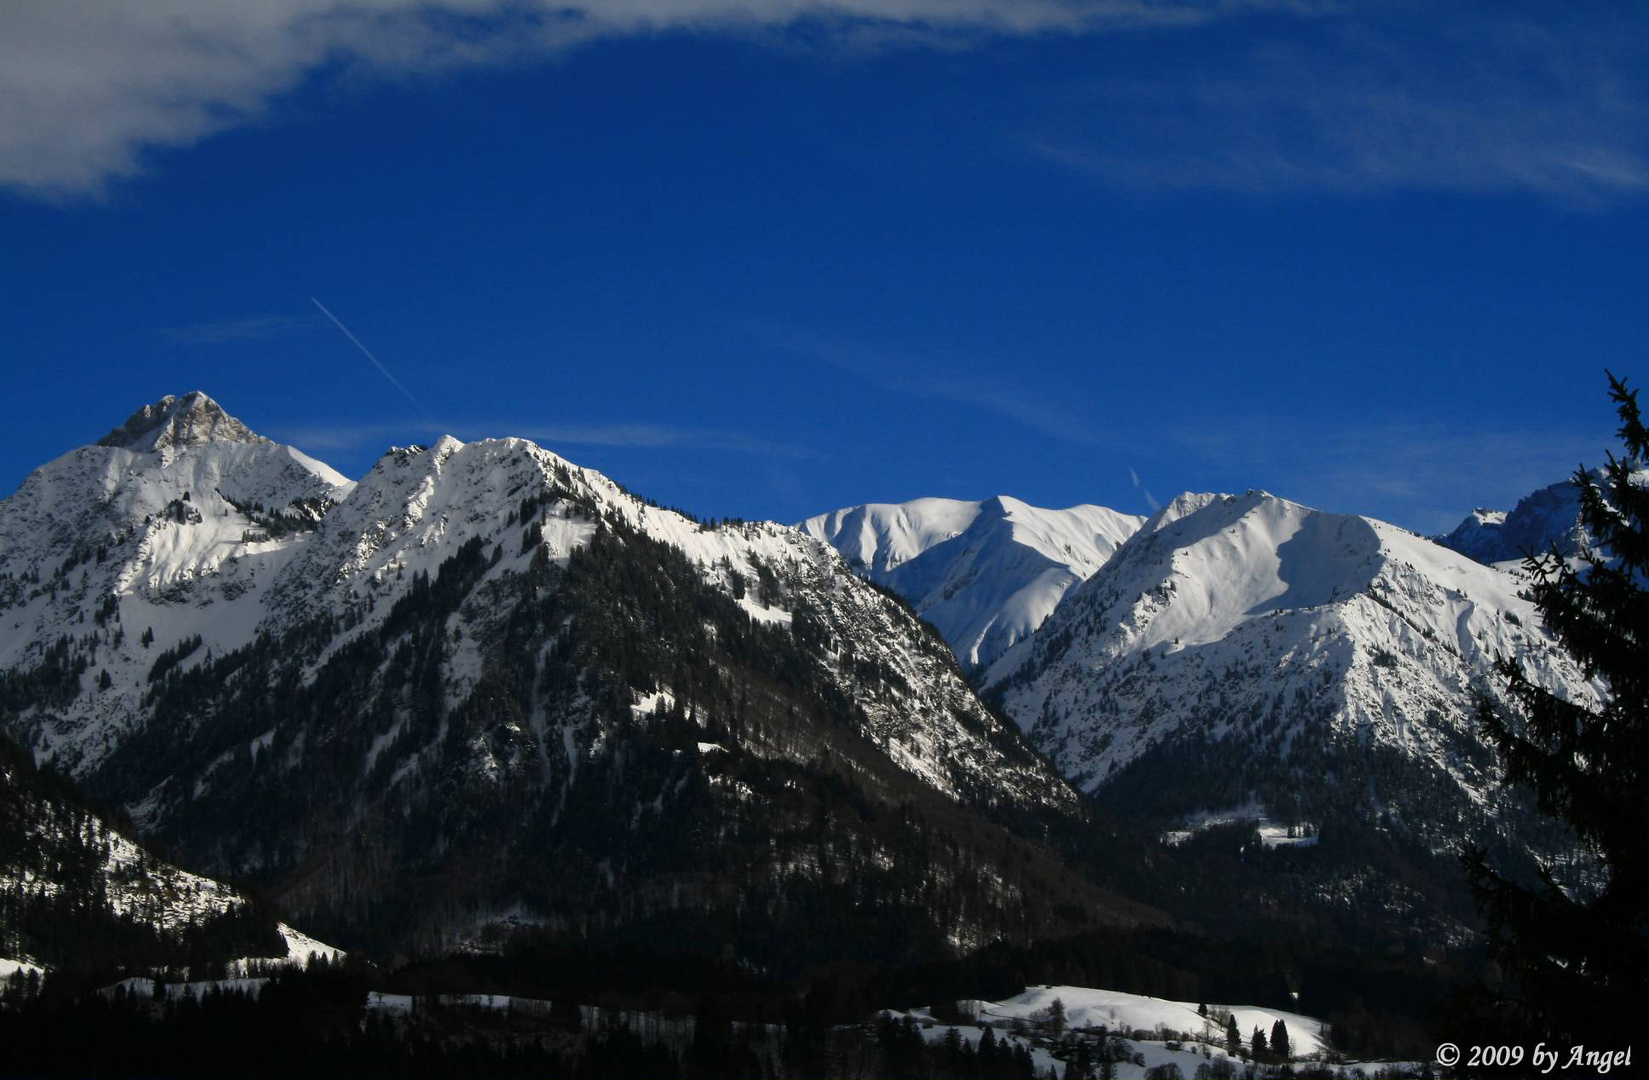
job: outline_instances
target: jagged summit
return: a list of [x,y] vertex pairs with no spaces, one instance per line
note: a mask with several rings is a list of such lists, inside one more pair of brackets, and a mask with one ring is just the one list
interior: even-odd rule
[[1486,564],[1517,564],[1528,554],[1546,552],[1554,547],[1565,557],[1577,556],[1587,544],[1588,538],[1581,522],[1579,493],[1572,480],[1565,480],[1542,488],[1521,498],[1511,512],[1477,508],[1448,534],[1437,539],[1439,544]]
[[121,425],[98,441],[96,445],[128,449],[135,451],[160,453],[217,442],[260,443],[270,441],[253,432],[243,423],[229,414],[207,394],[197,390],[179,397],[168,395],[154,403],[142,406]]

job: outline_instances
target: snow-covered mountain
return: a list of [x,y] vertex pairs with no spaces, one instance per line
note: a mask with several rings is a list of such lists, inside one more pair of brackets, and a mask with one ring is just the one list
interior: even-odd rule
[[1076,794],[977,699],[947,647],[900,603],[859,578],[831,546],[775,523],[710,526],[657,507],[523,439],[393,449],[355,486],[302,454],[254,435],[201,394],[148,407],[106,440],[42,467],[0,509],[0,722],[42,758],[48,755],[209,871],[252,876],[324,931],[363,928],[432,946],[502,921],[606,929],[690,911],[703,920],[736,905],[746,919],[796,920],[829,891],[859,917],[906,909],[952,948],[1059,922],[1065,909],[1128,921],[1143,913],[1097,890],[1003,826],[1083,816]]
[[1500,787],[1497,760],[1474,731],[1475,694],[1502,700],[1494,657],[1516,657],[1539,683],[1577,700],[1593,700],[1597,690],[1547,634],[1515,578],[1391,525],[1362,517],[1323,513],[1260,491],[1237,496],[1183,494],[1148,520],[1098,573],[1073,590],[1038,633],[1003,656],[985,674],[986,687],[1073,782],[1124,809],[1188,819],[1243,806],[1282,822],[1315,826],[1322,815],[1378,823],[1441,853],[1468,835],[1501,826],[1516,797]]
[[0,671],[32,670],[51,683],[51,708],[36,711],[24,738],[40,755],[55,755],[67,767],[84,770],[102,759],[142,717],[141,703],[157,658],[194,645],[209,656],[249,643],[263,614],[259,598],[322,515],[353,488],[353,483],[320,462],[254,433],[199,391],[145,406],[98,443],[72,451],[34,471],[0,507]]
[[1004,495],[979,502],[926,498],[898,504],[869,503],[808,518],[797,528],[832,545],[874,581],[898,592],[946,638],[961,661],[970,668],[985,666],[1040,626],[1072,586],[1092,575],[1145,519],[1090,504],[1059,510],[1038,508]]
[[1543,554],[1555,547],[1565,557],[1577,556],[1589,540],[1580,519],[1580,503],[1578,490],[1570,479],[1538,490],[1522,498],[1510,512],[1477,508],[1450,533],[1438,539],[1437,543],[1485,564],[1520,564],[1527,553]]
[[[289,628],[323,613],[356,622],[356,631],[380,627],[407,581],[438,574],[440,563],[468,542],[498,547],[501,559],[482,574],[477,588],[528,569],[535,557],[562,565],[607,523],[680,550],[705,585],[724,592],[753,623],[789,629],[798,612],[820,621],[821,643],[845,677],[855,664],[878,664],[882,676],[908,688],[861,700],[867,730],[898,765],[952,796],[987,776],[1011,798],[1063,802],[1070,797],[1041,773],[1012,765],[990,743],[998,727],[904,611],[856,582],[834,552],[786,527],[764,522],[711,528],[630,494],[599,473],[579,468],[526,440],[508,439],[465,444],[446,436],[430,447],[395,451],[383,458],[352,495],[327,517],[269,591],[270,628]],[[471,640],[455,648],[447,699],[454,706],[474,690],[486,668],[480,645]],[[675,687],[646,688],[651,704],[679,697]]]

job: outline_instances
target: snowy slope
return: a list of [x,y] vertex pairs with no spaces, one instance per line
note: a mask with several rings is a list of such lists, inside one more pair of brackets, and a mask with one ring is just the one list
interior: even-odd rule
[[[347,494],[354,485],[324,464],[250,431],[199,392],[145,406],[97,444],[79,448],[34,471],[0,507],[0,671],[36,668],[50,645],[66,635],[80,693],[60,707],[43,707],[27,718],[20,736],[42,756],[57,754],[65,765],[85,769],[103,758],[138,717],[148,674],[159,655],[198,634],[204,642],[199,654],[224,651],[248,642],[263,615],[258,599],[327,508]],[[111,685],[98,689],[105,672]]]
[[[1157,1075],[1164,1066],[1175,1065],[1180,1076],[1191,1077],[1208,1068],[1229,1066],[1234,1076],[1250,1068],[1246,1052],[1240,1061],[1226,1054],[1227,1020],[1234,1020],[1246,1051],[1255,1028],[1269,1036],[1280,1021],[1288,1031],[1291,1061],[1324,1062],[1333,1058],[1321,1020],[1298,1013],[1266,1007],[1177,1001],[1084,986],[1032,985],[1019,994],[997,1001],[958,1001],[951,1007],[969,1021],[958,1025],[936,1020],[934,1009],[924,1008],[890,1014],[915,1020],[925,1041],[942,1045],[953,1030],[967,1044],[976,1048],[987,1026],[999,1044],[1024,1045],[1033,1053],[1037,1068],[1062,1074],[1076,1057],[1077,1045],[1086,1044],[1095,1060],[1106,1045],[1115,1056],[1114,1075],[1127,1078]],[[1355,1074],[1350,1064],[1338,1065],[1329,1076],[1365,1076],[1384,1066],[1378,1063]],[[1049,1023],[1056,1000],[1065,1014],[1064,1032],[1056,1034]]]
[[[215,915],[224,914],[249,903],[242,893],[219,881],[178,868],[160,860],[128,838],[97,823],[95,841],[105,852],[96,873],[103,882],[110,911],[172,935]],[[35,868],[8,873],[0,868],[0,890],[42,897],[55,896],[62,886],[50,873]],[[288,961],[305,965],[311,953],[337,959],[343,952],[282,923],[275,927],[286,944]],[[31,836],[51,831],[62,824],[49,815],[41,818]]]
[[[1008,711],[1075,784],[1094,791],[1152,749],[1188,739],[1221,749],[1234,771],[1286,777],[1290,762],[1343,747],[1355,754],[1392,754],[1421,771],[1343,794],[1366,814],[1421,828],[1438,851],[1459,839],[1465,813],[1493,813],[1502,797],[1495,760],[1474,734],[1474,693],[1500,694],[1491,666],[1495,655],[1516,656],[1539,683],[1578,700],[1595,700],[1596,689],[1543,631],[1533,605],[1518,596],[1518,580],[1393,526],[1361,517],[1323,513],[1256,490],[1241,496],[1183,495],[1152,517],[1099,572],[1072,592],[1039,633],[1001,658],[985,676]],[[1186,774],[1177,804],[1186,814],[1227,809],[1194,787],[1207,777]],[[1410,794],[1433,789],[1447,806],[1404,801]],[[1296,783],[1319,787],[1332,776],[1297,776]]]
[[1034,507],[1005,495],[979,502],[926,498],[899,504],[866,504],[812,517],[797,527],[833,546],[874,581],[895,590],[942,633],[966,667],[984,666],[1041,625],[1071,586],[1089,577],[1144,520],[1089,504],[1058,510]]
[[[1069,1028],[1102,1027],[1114,1032],[1136,1031],[1181,1033],[1194,1038],[1208,1026],[1198,1011],[1200,1003],[1176,1001],[1116,991],[1061,985],[1031,986],[1020,994],[999,1002],[979,1002],[980,1019],[1032,1019],[1045,1016],[1056,998],[1062,1003]],[[1287,1029],[1294,1058],[1321,1056],[1328,1048],[1322,1034],[1322,1021],[1296,1013],[1252,1006],[1209,1006],[1209,1011],[1230,1013],[1245,1039],[1256,1026],[1268,1034],[1279,1019]],[[1216,1032],[1213,1041],[1222,1042],[1224,1036]]]
[[[1070,797],[1035,771],[1009,764],[992,743],[996,724],[946,658],[925,647],[926,635],[904,611],[858,581],[835,551],[793,529],[767,522],[708,527],[671,510],[650,505],[597,472],[578,467],[524,439],[488,440],[467,444],[446,436],[430,447],[394,450],[325,519],[269,591],[270,630],[287,628],[321,611],[358,620],[358,635],[386,617],[395,596],[419,573],[433,574],[456,547],[474,539],[503,548],[504,556],[484,580],[497,580],[525,568],[539,552],[562,564],[573,550],[587,543],[603,520],[615,521],[684,552],[707,584],[737,595],[748,616],[759,622],[788,625],[798,604],[822,616],[837,645],[832,661],[846,671],[871,656],[908,688],[906,693],[861,699],[869,732],[896,764],[952,796],[963,781],[990,782],[1011,797],[1062,803]],[[481,657],[458,652],[447,696],[456,705],[473,689],[482,672]],[[526,498],[541,500],[534,543],[523,548],[517,509]],[[783,583],[778,594],[762,598],[756,584],[765,572]]]

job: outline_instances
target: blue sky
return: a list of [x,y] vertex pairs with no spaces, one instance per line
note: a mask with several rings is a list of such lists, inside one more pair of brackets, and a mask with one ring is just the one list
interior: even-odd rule
[[[624,0],[592,4],[283,0],[253,6],[155,0],[138,5],[17,5],[0,9],[0,336],[13,408],[0,457],[0,489],[163,394],[203,388],[253,427],[360,476],[389,444],[514,434],[530,437],[651,497],[706,515],[793,519],[859,501],[1008,493],[1045,506],[1093,502],[1139,513],[1183,490],[1266,490],[1431,531],[1598,461],[1614,440],[1603,369],[1644,377],[1649,245],[1649,9],[1640,5],[926,0]],[[311,301],[332,311],[394,377],[387,379]]]

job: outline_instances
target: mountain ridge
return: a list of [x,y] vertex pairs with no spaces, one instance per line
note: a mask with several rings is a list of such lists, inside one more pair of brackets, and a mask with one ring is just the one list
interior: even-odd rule
[[1591,542],[1580,520],[1580,501],[1573,480],[1566,480],[1539,489],[1519,499],[1511,512],[1477,508],[1449,533],[1438,538],[1437,542],[1485,564],[1520,564],[1528,554],[1544,554],[1554,548],[1566,558],[1577,556]]
[[834,546],[872,580],[905,596],[918,613],[938,628],[966,667],[981,668],[1038,628],[1071,587],[1094,572],[1144,519],[1090,504],[1055,510],[1035,507],[1008,495],[975,502],[930,497],[897,504],[869,503],[817,515],[798,524],[799,529]]
[[[176,424],[177,401],[138,413],[139,447],[83,447],[43,467],[0,510],[0,584],[12,583],[0,621],[5,725],[208,871],[253,877],[324,935],[428,949],[524,920],[593,933],[686,918],[710,935],[735,909],[774,931],[840,894],[864,924],[866,948],[896,911],[923,928],[898,948],[948,952],[1081,919],[1158,921],[1162,915],[1096,887],[1027,836],[1075,828],[1089,812],[1012,727],[981,705],[946,646],[896,599],[858,578],[830,546],[776,523],[706,524],[658,507],[524,439],[392,448],[359,483],[337,484],[277,444],[245,435],[195,400],[206,422]],[[48,496],[108,533],[101,551],[40,526],[35,511]],[[779,937],[740,936],[785,963]],[[248,503],[249,476],[269,490]]]
[[1523,857],[1574,860],[1574,851],[1517,793],[1504,788],[1497,758],[1478,736],[1473,718],[1479,697],[1507,707],[1492,665],[1496,655],[1514,657],[1541,683],[1588,701],[1600,692],[1545,632],[1518,579],[1386,523],[1353,515],[1323,513],[1257,490],[1241,495],[1184,494],[1160,510],[1090,579],[1071,593],[1038,634],[1017,646],[986,671],[982,683],[1069,779],[1111,808],[1182,823],[1246,806],[1278,823],[1316,828],[1326,817],[1344,828],[1389,835],[1441,857],[1469,840],[1507,846]]

